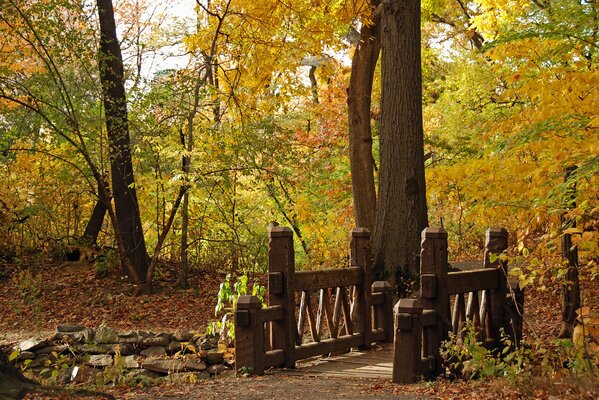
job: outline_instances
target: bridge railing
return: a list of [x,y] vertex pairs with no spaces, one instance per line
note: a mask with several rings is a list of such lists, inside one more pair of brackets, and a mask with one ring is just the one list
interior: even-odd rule
[[259,299],[253,296],[241,296],[236,305],[235,324],[236,370],[245,369],[257,375],[263,374],[265,369],[271,367],[294,367],[297,360],[344,350],[356,347],[369,348],[374,341],[393,341],[392,287],[385,281],[371,282],[370,233],[367,229],[356,228],[351,231],[350,266],[344,268],[313,271],[295,271],[293,233],[288,227],[274,227],[269,232],[268,306],[263,308]]
[[508,235],[507,230],[500,228],[489,228],[486,233],[485,250],[485,259],[481,263],[483,268],[467,271],[449,272],[447,244],[447,234],[443,229],[427,228],[422,232],[420,285],[420,299],[401,299],[394,308],[395,318],[395,332],[393,381],[400,383],[413,382],[419,375],[436,375],[441,373],[442,361],[439,352],[442,341],[447,339],[449,332],[460,334],[465,323],[469,321],[488,346],[498,346],[500,342],[500,332],[502,327],[516,344],[521,339],[523,295],[516,285],[509,287],[507,277],[507,262],[499,255],[507,249]]

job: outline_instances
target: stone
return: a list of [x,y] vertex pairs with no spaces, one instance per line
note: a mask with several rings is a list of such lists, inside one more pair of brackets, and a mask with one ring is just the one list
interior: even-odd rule
[[206,355],[205,360],[208,365],[222,364],[224,361],[224,352],[223,352],[216,350],[209,350],[207,354]]
[[116,354],[117,349],[122,356],[127,356],[135,354],[135,349],[133,345],[128,343],[121,343],[117,344],[109,345],[111,347],[109,351],[108,350],[108,354]]
[[172,336],[172,335],[164,333],[155,336],[143,337],[140,342],[141,345],[150,347],[153,346],[168,346],[171,340]]
[[180,342],[188,342],[192,340],[193,336],[194,336],[192,332],[186,331],[184,331],[176,330],[173,335],[173,339]]
[[71,325],[66,324],[62,325],[58,325],[56,328],[56,332],[59,333],[71,333],[83,331],[87,327],[80,325]]
[[164,347],[160,346],[152,346],[141,351],[140,354],[142,356],[149,357],[153,357],[162,356],[166,355],[166,351]]
[[182,350],[181,343],[180,341],[175,340],[171,340],[171,341],[166,348],[167,352],[170,353],[174,353],[178,351]]
[[183,370],[184,363],[180,360],[176,359],[167,359],[151,358],[146,360],[142,363],[142,367],[151,371],[167,374],[175,372],[179,372]]
[[225,371],[229,371],[229,369],[223,365],[221,364],[217,364],[219,365],[211,365],[207,367],[207,372],[212,375],[218,375],[224,373]]
[[135,345],[139,343],[141,339],[140,335],[135,331],[129,331],[125,332],[118,335],[118,339],[117,342],[120,343],[126,343]]
[[82,329],[84,330],[73,332],[57,332],[52,336],[51,340],[57,342],[62,342],[70,344],[74,343],[93,342],[94,330],[89,328]]
[[36,354],[51,354],[54,352],[59,353],[57,354],[63,353],[67,351],[69,347],[68,345],[54,345],[50,346],[47,346],[36,350]]
[[94,368],[86,365],[81,365],[79,366],[74,366],[71,372],[70,378],[71,382],[76,383],[86,383],[91,381],[95,379],[96,375],[101,372]]
[[204,338],[198,341],[200,349],[203,350],[210,350],[216,348],[217,348],[217,344],[211,343],[213,342],[205,338]]
[[153,379],[158,378],[163,376],[163,375],[157,372],[141,368],[142,369],[132,369],[128,371],[127,376],[129,378],[133,380],[137,378],[143,377]]
[[185,370],[194,371],[205,371],[207,367],[205,363],[200,360],[191,359],[187,359],[184,364],[184,366]]
[[91,355],[88,362],[86,362],[87,365],[95,367],[105,367],[109,366],[113,364],[113,358],[111,355],[105,354],[99,354],[95,355]]
[[87,343],[80,345],[72,347],[76,352],[80,353],[91,354],[108,354],[112,349],[112,345],[104,345]]
[[35,359],[36,355],[36,353],[28,351],[24,351],[19,353],[18,360],[21,361],[26,360],[30,360]]
[[123,367],[129,369],[134,369],[139,368],[139,366],[138,357],[134,355],[130,355],[121,358]]
[[101,326],[96,329],[95,336],[95,341],[99,344],[116,343],[118,339],[118,333],[115,329],[105,326]]
[[17,348],[22,352],[27,351],[34,351],[40,348],[44,347],[48,345],[47,341],[36,338],[31,338],[29,339],[24,341],[18,344]]

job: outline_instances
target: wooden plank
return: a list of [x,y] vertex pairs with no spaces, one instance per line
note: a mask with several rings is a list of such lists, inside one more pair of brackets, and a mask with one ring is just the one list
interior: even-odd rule
[[318,342],[320,341],[320,337],[317,331],[316,324],[316,322],[312,308],[311,297],[309,293],[307,293],[306,296],[306,309],[307,317],[311,335],[314,342]]
[[344,287],[361,284],[362,280],[362,269],[358,267],[348,267],[350,268],[331,269],[315,271],[305,271],[295,272],[294,281],[295,290],[300,291],[305,291],[316,290],[333,287]]
[[371,298],[371,305],[373,306],[382,304],[384,301],[385,300],[384,293],[380,292],[376,293],[372,293]]
[[316,333],[319,338],[321,337],[322,331],[323,320],[325,304],[327,300],[326,295],[326,291],[327,293],[328,289],[321,289],[319,292],[319,297],[317,313],[316,318]]
[[325,289],[323,290],[324,296],[324,312],[330,337],[336,337],[333,335],[334,329],[333,321],[332,319],[332,315],[329,308],[329,290],[332,290],[330,289]]
[[498,287],[499,283],[499,270],[495,268],[490,269],[482,269],[469,271],[455,272],[451,272],[447,274],[447,279],[448,295],[478,291],[488,289],[494,289]]
[[285,363],[285,354],[284,350],[280,349],[276,349],[274,350],[268,351],[264,353],[264,364],[265,368],[282,365]]
[[342,308],[344,321],[345,335],[353,335],[353,324],[351,318],[351,314],[350,310],[348,297],[345,288],[341,288],[342,302]]
[[284,318],[284,312],[285,310],[283,305],[276,305],[274,306],[270,306],[263,308],[263,321],[266,322],[271,321],[280,320]]
[[297,326],[296,345],[301,345],[303,341],[303,337],[305,322],[306,295],[307,294],[304,290],[301,295],[298,318]]
[[341,310],[342,294],[342,288],[337,286],[336,292],[332,324],[334,329],[331,333],[331,337],[334,338],[338,337],[339,331],[339,322]]
[[295,351],[296,359],[302,359],[330,353],[332,352],[345,350],[350,348],[359,346],[363,341],[363,334],[356,334],[354,335],[348,335],[336,338],[337,339],[326,339],[319,342],[315,342],[299,346],[296,346]]

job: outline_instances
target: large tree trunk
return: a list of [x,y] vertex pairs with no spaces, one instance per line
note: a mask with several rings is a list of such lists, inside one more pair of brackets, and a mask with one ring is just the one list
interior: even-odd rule
[[[375,223],[376,209],[376,194],[374,176],[374,161],[372,153],[371,106],[371,99],[374,74],[381,47],[380,38],[380,13],[376,13],[370,25],[364,24],[361,29],[360,40],[353,55],[348,96],[349,137],[350,151],[350,160],[353,194],[355,222],[357,227],[365,227],[372,231]],[[371,3],[373,8],[379,4],[380,0],[375,0]]]
[[10,366],[5,353],[0,350],[0,400],[11,399],[20,399],[28,392],[35,388],[37,384],[33,381],[26,378],[16,369]]
[[[135,283],[139,283],[145,279],[148,266],[148,259],[135,188],[130,146],[126,99],[124,85],[123,65],[120,45],[117,38],[112,0],[97,0],[100,29],[99,61],[107,130],[110,152],[111,171],[113,195],[118,229],[122,237],[125,252],[135,272],[133,277],[128,270],[129,278]],[[125,260],[121,260],[123,265],[127,264]]]
[[416,277],[419,269],[420,234],[427,224],[427,213],[425,191],[422,114],[420,0],[384,0],[382,20],[382,113],[381,117],[379,191],[375,228],[373,238],[374,270],[377,275],[385,272],[401,294],[405,289],[403,279]]

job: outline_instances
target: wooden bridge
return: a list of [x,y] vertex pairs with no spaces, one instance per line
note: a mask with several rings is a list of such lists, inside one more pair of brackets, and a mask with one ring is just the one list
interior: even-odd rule
[[285,373],[316,375],[392,378],[394,382],[413,382],[416,376],[435,376],[442,372],[442,362],[439,352],[441,342],[452,332],[459,334],[464,323],[470,321],[488,346],[498,346],[502,327],[515,342],[521,338],[522,294],[517,290],[508,290],[507,264],[499,255],[506,250],[508,234],[504,229],[490,228],[486,233],[485,258],[478,269],[450,273],[447,252],[447,233],[442,229],[427,228],[422,233],[420,297],[416,299],[402,299],[393,307],[393,287],[385,281],[371,282],[369,230],[356,227],[351,233],[350,266],[346,268],[295,272],[292,230],[278,226],[269,232],[268,306],[264,307],[256,296],[241,296],[236,305],[235,318],[236,340],[236,369],[262,375],[267,368],[278,368]]

